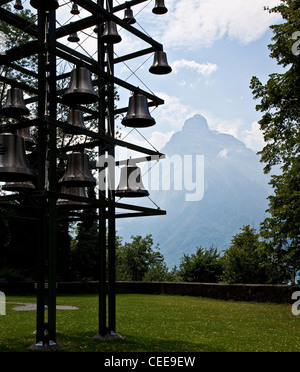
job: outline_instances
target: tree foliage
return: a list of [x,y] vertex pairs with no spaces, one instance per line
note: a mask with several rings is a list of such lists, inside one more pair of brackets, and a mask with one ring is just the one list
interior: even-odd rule
[[210,249],[199,247],[196,252],[190,255],[186,254],[181,258],[178,275],[180,279],[185,282],[200,282],[215,283],[219,282],[222,272],[222,267],[220,259],[219,261],[220,255],[215,248],[211,247]]
[[164,256],[159,252],[159,248],[158,244],[153,250],[153,240],[151,235],[147,235],[146,237],[138,236],[132,236],[132,242],[127,242],[123,245],[119,246],[116,253],[117,259],[117,279],[127,281],[162,281],[167,279],[168,275],[168,269],[164,261]]
[[271,55],[283,69],[283,73],[272,73],[264,86],[257,77],[253,77],[251,83],[254,98],[261,101],[255,108],[263,114],[259,123],[267,145],[259,152],[261,160],[265,165],[265,172],[269,174],[275,165],[281,166],[281,174],[272,177],[271,183],[275,194],[269,197],[269,210],[270,216],[264,222],[261,229],[263,237],[271,243],[278,257],[284,255],[292,266],[299,266],[300,228],[300,193],[299,158],[300,136],[300,55],[295,50],[297,43],[294,36],[299,34],[300,26],[300,5],[299,0],[285,0],[269,11],[281,14],[283,23],[270,26],[274,33],[273,42],[269,47]]
[[222,259],[224,269],[223,280],[230,283],[239,283],[258,284],[267,283],[269,278],[268,271],[270,262],[264,243],[259,240],[259,235],[254,228],[252,228],[248,225],[241,228],[241,232],[235,235],[232,240],[230,247],[225,253]]

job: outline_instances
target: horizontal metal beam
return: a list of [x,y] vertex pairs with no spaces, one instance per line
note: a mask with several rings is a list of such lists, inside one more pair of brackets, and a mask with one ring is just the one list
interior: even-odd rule
[[166,158],[166,155],[160,155],[162,156],[157,155],[153,155],[153,156],[142,157],[136,158],[132,158],[125,160],[118,161],[116,162],[116,166],[125,166],[131,164],[135,165],[136,164],[146,162],[157,161],[157,162]]
[[[150,214],[146,212],[140,212],[120,213],[116,213],[115,218],[117,219],[126,218],[130,218],[147,217],[157,215],[166,215],[166,211],[159,210],[155,209],[156,210],[151,210],[151,214]],[[69,209],[68,213],[68,217],[67,217],[69,221],[81,221],[85,219],[90,219],[92,218],[98,221],[101,217],[97,214],[93,215],[82,212],[76,212],[76,210],[70,211]],[[63,220],[65,218],[63,212],[63,208],[61,208],[62,212],[60,216]],[[108,214],[106,211],[105,216],[106,220],[108,218]],[[153,211],[155,211],[155,215],[154,213]],[[67,212],[67,207],[66,210]]]
[[110,201],[103,199],[94,199],[77,196],[58,192],[48,191],[34,191],[27,194],[15,194],[3,196],[0,196],[0,207],[13,208],[13,205],[4,204],[10,201],[22,200],[29,199],[35,199],[43,197],[46,198],[63,199],[81,202],[88,203],[96,208],[109,207],[113,207],[117,209],[128,210],[139,212],[149,216],[153,215],[165,215],[166,211],[160,209],[156,209],[140,206],[133,205],[122,203]]
[[125,1],[125,3],[117,6],[113,7],[112,12],[114,13],[127,8],[130,7],[140,4],[149,0],[132,0],[130,1]]
[[143,217],[158,216],[166,215],[168,213],[165,211],[159,210],[155,210],[156,212],[155,214],[151,213],[151,214],[145,212],[135,213],[117,213],[115,216],[116,219],[129,218],[136,218]]
[[[165,154],[124,141],[108,136],[104,134],[97,133],[84,128],[80,128],[69,124],[65,122],[58,121],[50,117],[46,117],[42,118],[38,118],[31,120],[25,120],[15,124],[6,125],[0,126],[0,130],[15,130],[28,127],[45,125],[49,124],[63,129],[72,129],[76,134],[80,135],[84,135],[88,137],[94,138],[96,141],[89,142],[61,148],[56,151],[63,153],[71,151],[77,148],[90,148],[98,146],[104,146],[108,144],[114,145],[127,148],[134,151],[150,155],[152,160],[161,159],[165,158]],[[136,162],[141,162],[141,160],[146,158],[138,158]],[[117,163],[122,165],[126,162],[124,161]]]
[[38,79],[38,73],[36,73],[33,71],[27,69],[14,63],[9,63],[11,64],[7,64],[7,67],[9,67],[24,74],[32,77],[36,79]]
[[0,65],[7,65],[11,63],[33,55],[43,51],[46,50],[47,46],[46,44],[42,44],[40,43],[36,40],[34,40],[19,46],[11,48],[12,49],[7,50],[5,54],[1,54],[0,57]]
[[18,201],[26,199],[35,199],[43,197],[46,197],[46,191],[35,191],[25,194],[12,194],[8,195],[0,196],[0,209],[2,205],[2,203],[17,201]]
[[38,94],[38,89],[35,88],[25,83],[19,82],[13,79],[10,79],[0,75],[0,80],[2,83],[10,85],[10,86],[22,89],[24,91],[34,94]]
[[[114,59],[114,64],[116,64],[124,62],[131,59],[137,58],[143,56],[147,54],[153,53],[155,51],[154,48],[148,48],[140,51],[135,52],[130,54],[119,57]],[[107,62],[106,63],[107,65]]]
[[38,37],[38,30],[36,25],[25,19],[14,13],[10,12],[3,8],[0,8],[0,20],[9,24],[23,31],[36,38]]
[[21,129],[40,125],[41,121],[38,117],[37,119],[29,120],[24,119],[24,120],[17,122],[19,123],[12,124],[8,124],[0,125],[0,131],[6,130],[7,131],[13,131]]
[[99,141],[94,141],[87,143],[64,147],[65,148],[58,149],[59,152],[68,152],[74,150],[74,148],[87,148],[91,147],[102,146],[106,144],[109,144],[117,146],[124,147],[137,152],[143,153],[148,155],[159,156],[159,157],[165,155],[156,151],[149,149],[124,141],[108,136],[104,134],[97,133],[84,128],[78,128],[64,122],[61,122],[50,117],[45,117],[44,119],[40,119],[39,125],[45,124],[49,124],[64,129],[73,129],[74,133],[88,136]]
[[90,16],[75,22],[71,22],[70,24],[62,26],[56,30],[56,38],[60,38],[68,35],[75,32],[81,31],[87,28],[91,27],[100,23],[104,21],[102,16],[97,17],[93,16]]
[[64,199],[88,203],[92,204],[95,208],[108,207],[112,207],[118,209],[132,210],[133,211],[146,213],[150,216],[151,215],[165,215],[167,212],[159,209],[160,208],[156,209],[140,206],[116,202],[103,199],[94,199],[81,197],[73,195],[65,194],[51,191],[47,191],[46,194],[47,198]]
[[13,0],[0,0],[0,6],[4,5],[12,1]]

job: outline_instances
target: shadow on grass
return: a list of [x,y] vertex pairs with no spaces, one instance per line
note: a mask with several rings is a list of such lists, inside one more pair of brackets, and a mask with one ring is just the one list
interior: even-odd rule
[[[105,353],[126,352],[140,352],[196,352],[220,352],[225,351],[217,347],[215,347],[210,344],[206,344],[203,342],[196,343],[198,344],[183,341],[164,339],[154,339],[147,337],[136,337],[128,336],[121,334],[124,338],[105,341],[93,338],[97,333],[89,331],[85,332],[68,334],[58,333],[56,342],[62,347],[57,350],[52,350],[55,352],[101,352]],[[33,335],[28,335],[28,337],[19,338],[10,338],[1,343],[0,348],[0,352],[45,352],[45,350],[30,350],[29,347],[35,343],[35,339]]]
[[199,342],[195,343],[177,340],[172,340],[165,338],[159,338],[140,337],[142,336],[135,337],[122,334],[123,338],[107,341],[103,341],[94,338],[95,334],[96,333],[88,332],[68,334],[60,334],[56,341],[64,347],[60,351],[69,352],[129,352],[220,352],[225,351],[220,348],[203,342]]

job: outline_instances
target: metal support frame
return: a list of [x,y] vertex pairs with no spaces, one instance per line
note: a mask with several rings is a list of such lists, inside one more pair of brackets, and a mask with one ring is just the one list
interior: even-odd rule
[[[36,346],[56,346],[56,276],[57,246],[57,221],[61,218],[79,221],[85,218],[84,210],[80,213],[71,210],[62,215],[57,211],[56,200],[62,197],[71,200],[85,201],[98,210],[99,238],[99,320],[98,337],[116,337],[116,333],[115,250],[116,218],[142,217],[153,215],[165,215],[165,211],[117,202],[113,190],[99,190],[97,200],[61,194],[57,189],[57,181],[56,164],[58,156],[72,150],[72,146],[58,150],[56,146],[57,140],[57,128],[66,128],[70,125],[57,120],[57,103],[60,103],[63,92],[57,91],[56,81],[70,75],[57,76],[56,60],[60,58],[78,66],[85,66],[100,77],[92,83],[100,89],[104,81],[107,86],[108,95],[101,97],[97,111],[86,109],[98,122],[98,132],[77,128],[75,132],[89,137],[94,140],[81,145],[82,148],[97,148],[99,155],[115,156],[115,146],[122,146],[148,155],[136,161],[148,161],[161,159],[165,156],[158,152],[120,140],[115,137],[115,114],[125,112],[127,108],[115,109],[114,85],[117,84],[131,92],[141,91],[149,100],[149,106],[163,105],[163,100],[116,77],[114,71],[115,64],[163,49],[162,45],[113,14],[127,7],[143,3],[148,0],[130,0],[113,8],[113,0],[72,0],[78,5],[90,12],[90,16],[62,27],[56,26],[56,11],[37,11],[37,24],[24,19],[12,12],[0,7],[0,20],[20,29],[36,39],[7,51],[5,55],[0,55],[0,64],[7,65],[38,80],[38,88],[0,76],[0,82],[20,88],[36,96],[26,99],[26,103],[38,102],[38,118],[19,122],[5,127],[6,131],[35,126],[38,128],[38,142],[37,146],[38,162],[37,190],[27,195],[9,195],[0,197],[0,205],[10,211],[4,216],[0,214],[0,218],[28,218],[38,224],[38,250],[37,265],[38,269],[37,288],[37,315]],[[104,29],[103,20],[112,20],[137,37],[149,44],[149,48],[114,59],[114,45],[101,43],[100,38]],[[72,32],[83,30],[94,25],[98,26],[98,49],[97,58],[93,59],[60,43],[58,39]],[[38,55],[38,70],[37,74],[19,66],[14,62],[33,55]],[[38,201],[35,209],[23,209],[11,206],[10,202],[24,199],[33,198]],[[44,307],[48,303],[48,318],[46,322]],[[0,6],[8,3],[13,0],[0,0]],[[113,185],[115,175],[113,171],[109,176]],[[46,278],[48,282],[48,291],[46,291]],[[118,208],[125,212],[117,213]],[[106,284],[108,273],[108,287]],[[120,163],[126,164],[127,160]]]

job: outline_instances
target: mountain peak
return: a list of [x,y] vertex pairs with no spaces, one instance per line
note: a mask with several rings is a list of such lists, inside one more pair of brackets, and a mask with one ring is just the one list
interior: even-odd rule
[[206,118],[199,114],[197,114],[191,118],[187,119],[185,122],[182,130],[184,131],[188,130],[189,131],[208,131],[209,129],[209,127]]

